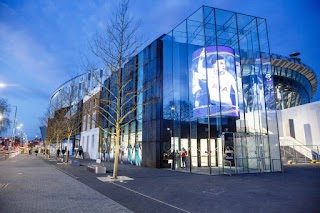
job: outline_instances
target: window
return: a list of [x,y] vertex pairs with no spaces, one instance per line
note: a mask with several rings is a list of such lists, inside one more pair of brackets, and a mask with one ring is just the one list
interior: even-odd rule
[[94,104],[93,108],[96,108],[97,104],[97,100],[98,99],[94,98]]
[[293,119],[289,119],[289,124],[290,136],[293,138],[295,138],[295,134],[294,121]]
[[92,141],[91,148],[94,148],[94,135],[92,135]]
[[87,115],[87,125],[86,130],[89,130],[91,128],[90,125],[91,119],[90,115]]
[[86,131],[86,116],[83,116],[82,129],[82,131]]
[[82,140],[82,145],[84,145],[85,141],[85,137],[83,135]]
[[89,145],[89,136],[87,136],[87,139],[86,150],[88,153]]
[[96,118],[97,120],[96,116],[97,118],[96,113],[97,112],[94,112],[92,118],[92,128],[95,128]]

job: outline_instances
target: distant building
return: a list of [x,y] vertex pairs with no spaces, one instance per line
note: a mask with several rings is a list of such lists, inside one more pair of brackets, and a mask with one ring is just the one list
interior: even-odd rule
[[83,98],[83,102],[82,117],[83,115],[82,124],[82,129],[80,139],[80,147],[81,145],[86,156],[92,159],[100,159],[101,147],[99,142],[100,132],[99,126],[96,124],[100,124],[100,118],[99,111],[98,107],[100,103],[101,87],[98,86],[91,91]]

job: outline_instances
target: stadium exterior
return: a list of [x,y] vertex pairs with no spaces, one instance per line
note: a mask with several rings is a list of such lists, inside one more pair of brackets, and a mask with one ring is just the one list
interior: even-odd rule
[[[270,54],[266,19],[203,6],[168,33],[155,40],[142,51],[131,59],[128,63],[144,64],[137,68],[136,87],[143,87],[144,83],[152,78],[157,79],[153,87],[140,96],[144,102],[156,97],[158,101],[145,106],[139,106],[133,120],[127,123],[122,131],[122,140],[123,159],[126,163],[139,164],[150,167],[168,168],[197,173],[216,174],[237,173],[273,172],[282,170],[277,115],[278,110],[309,103],[317,88],[317,80],[313,71],[306,65],[297,60],[274,54]],[[101,131],[102,139],[98,136],[92,138],[75,135],[73,142],[73,149],[83,145],[85,152],[91,152],[90,158],[95,159],[100,158],[104,149],[108,155],[107,159],[113,160],[114,135],[106,133],[114,131],[110,123],[101,118],[100,124],[106,131]],[[96,71],[95,76],[100,76],[100,81],[94,80],[91,73],[85,73],[63,84],[51,97],[51,101],[58,100],[62,90],[74,90],[79,92],[75,93],[79,102],[89,99],[84,91],[98,90],[101,81],[112,89],[112,77],[102,78],[104,71]],[[109,96],[106,92],[101,94],[102,99]],[[84,110],[79,106],[78,111]],[[88,122],[84,118],[82,122]]]

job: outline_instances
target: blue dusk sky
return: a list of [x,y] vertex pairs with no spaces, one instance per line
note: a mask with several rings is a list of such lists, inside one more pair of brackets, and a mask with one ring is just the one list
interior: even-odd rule
[[[40,135],[40,119],[44,114],[49,104],[49,100],[53,92],[64,82],[77,75],[83,73],[81,64],[83,55],[90,57],[90,52],[88,46],[89,42],[94,34],[102,30],[113,9],[119,1],[105,0],[0,0],[0,82],[9,85],[4,88],[0,88],[0,97],[7,99],[12,108],[11,120],[14,116],[14,106],[17,106],[17,122],[23,124],[23,130],[28,136],[28,140]],[[141,31],[147,40],[146,45],[163,34],[171,30],[200,7],[204,5],[260,17],[267,19],[270,47],[271,52],[287,56],[294,51],[300,51],[302,62],[310,66],[320,79],[320,62],[318,52],[320,48],[320,12],[320,3],[316,0],[201,0],[130,0],[130,11],[138,19],[142,19],[142,26]],[[320,101],[319,90],[312,101]]]

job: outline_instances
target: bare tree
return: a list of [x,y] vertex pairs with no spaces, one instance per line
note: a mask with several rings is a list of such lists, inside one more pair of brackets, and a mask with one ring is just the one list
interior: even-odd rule
[[[48,128],[48,124],[49,114],[50,116],[49,111],[49,107],[46,112],[39,118],[39,127],[42,128],[43,126],[46,127],[46,132]],[[41,133],[43,142],[44,142],[44,155],[46,152],[46,135],[42,135],[42,131]]]
[[46,127],[45,132],[45,138],[43,138],[44,144],[44,154],[46,154],[48,158],[50,158],[49,147],[51,147],[51,144],[54,138],[54,133],[52,123],[53,125],[53,118],[51,118],[51,116],[53,112],[51,112],[52,108],[51,110],[50,106],[49,106],[43,116],[39,118],[39,126],[41,127],[45,126]]
[[6,133],[7,131],[10,127],[11,122],[9,118],[11,110],[10,111],[10,106],[6,100],[2,98],[0,98],[0,133]]
[[63,99],[60,94],[63,92],[61,91],[60,91],[58,96],[50,103],[50,119],[49,117],[48,122],[47,137],[51,140],[50,143],[54,141],[56,145],[55,148],[55,159],[59,158],[58,157],[57,152],[59,148],[59,144],[61,139],[64,139],[66,134],[66,130],[64,126],[65,116],[67,112],[70,107],[65,105]]
[[66,153],[66,157],[65,161],[68,162],[70,146],[70,143],[71,137],[75,135],[80,133],[81,124],[82,118],[82,103],[78,96],[78,92],[79,88],[77,88],[77,84],[75,79],[73,79],[69,84],[69,86],[60,91],[59,98],[63,105],[63,108],[60,109],[61,116],[60,117],[60,127],[62,127],[63,131],[63,136],[68,139],[67,140],[67,146],[65,151]]
[[141,22],[137,22],[129,13],[128,1],[121,1],[121,2],[111,18],[107,23],[106,28],[105,35],[96,35],[91,44],[91,49],[95,56],[100,59],[103,63],[110,76],[105,82],[100,82],[102,89],[102,93],[98,109],[99,113],[107,122],[108,127],[113,127],[114,132],[107,132],[115,137],[115,150],[113,174],[113,178],[116,179],[118,175],[118,171],[120,140],[121,133],[125,125],[136,119],[137,115],[137,107],[150,103],[155,100],[151,98],[146,101],[142,102],[142,94],[151,88],[156,79],[143,79],[143,83],[139,87],[138,71],[139,67],[144,65],[144,61],[138,61],[137,53],[140,49],[143,43],[142,39],[137,37]]
[[50,158],[50,148],[52,143],[54,139],[54,129],[52,125],[50,123],[50,118],[48,118],[48,124],[46,129],[46,133],[45,148],[45,153],[47,156],[47,158]]

